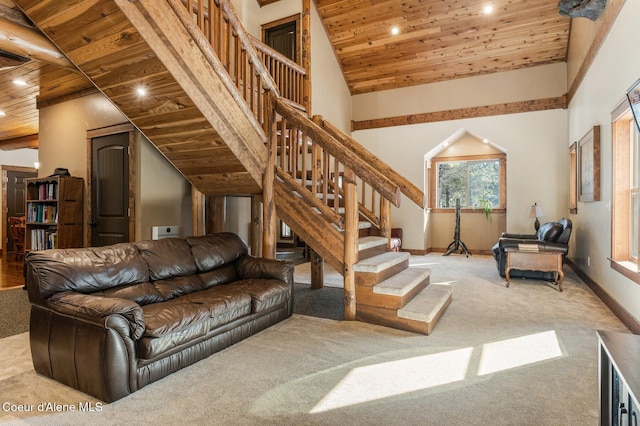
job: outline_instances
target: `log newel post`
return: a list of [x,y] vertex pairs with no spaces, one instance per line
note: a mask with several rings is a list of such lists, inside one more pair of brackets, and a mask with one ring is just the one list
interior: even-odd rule
[[205,195],[201,192],[194,186],[192,186],[192,236],[200,236],[206,234],[205,223],[205,207],[206,199]]
[[355,173],[351,170],[345,167],[343,179],[343,187],[345,203],[345,220],[344,245],[344,320],[355,320],[356,316],[355,277],[353,266],[357,261],[358,253],[358,206],[356,180]]
[[262,257],[262,196],[258,194],[251,195],[251,233],[250,237],[251,245],[251,255],[258,257]]
[[318,253],[313,250],[310,250],[311,272],[311,289],[319,289],[323,288],[324,284],[324,261],[322,257],[318,255]]
[[208,208],[208,218],[207,223],[208,227],[207,232],[210,233],[224,232],[226,224],[226,197],[222,195],[213,195],[209,197]]
[[270,94],[269,99],[270,108],[268,108],[268,112],[269,128],[267,145],[269,154],[263,175],[263,208],[262,257],[272,259],[276,259],[276,236],[277,226],[274,195],[275,168],[277,144],[277,125],[275,107],[275,98],[273,94]]
[[390,248],[391,228],[391,204],[389,200],[381,196],[380,203],[380,236],[387,238],[387,250],[391,249]]

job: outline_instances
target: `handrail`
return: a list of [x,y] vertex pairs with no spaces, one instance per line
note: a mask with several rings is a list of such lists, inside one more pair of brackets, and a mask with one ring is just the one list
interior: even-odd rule
[[276,112],[289,122],[294,124],[297,128],[301,130],[324,150],[354,172],[359,177],[373,187],[383,196],[396,206],[399,207],[400,203],[400,188],[389,180],[377,169],[346,149],[333,137],[321,127],[316,124],[305,115],[291,106],[277,98],[276,103]]
[[402,193],[421,208],[425,207],[426,202],[423,192],[407,179],[398,173],[391,167],[361,145],[354,139],[347,135],[327,121],[322,120],[321,125],[326,131],[350,150],[354,152],[361,158],[381,172],[389,180],[399,187]]

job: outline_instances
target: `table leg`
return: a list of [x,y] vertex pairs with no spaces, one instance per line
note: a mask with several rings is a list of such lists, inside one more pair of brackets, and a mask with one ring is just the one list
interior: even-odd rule
[[558,272],[559,279],[558,284],[559,291],[561,292],[563,291],[562,284],[564,278],[564,274],[561,268]]

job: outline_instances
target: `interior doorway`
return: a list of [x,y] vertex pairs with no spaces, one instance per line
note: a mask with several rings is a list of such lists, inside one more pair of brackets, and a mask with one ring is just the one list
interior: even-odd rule
[[262,25],[262,38],[264,43],[293,61],[299,64],[301,56],[300,51],[300,15],[293,15],[279,20]]
[[89,223],[87,240],[90,246],[95,247],[133,241],[135,235],[134,226],[134,144],[134,129],[132,125],[126,124],[87,132],[90,152],[88,189],[89,201]]
[[10,217],[15,216],[25,216],[26,202],[26,179],[33,178],[38,176],[36,168],[16,166],[2,166],[2,191],[3,195],[2,203],[4,215],[2,223],[2,236],[3,234],[2,254],[13,253],[13,242],[9,228],[8,222]]

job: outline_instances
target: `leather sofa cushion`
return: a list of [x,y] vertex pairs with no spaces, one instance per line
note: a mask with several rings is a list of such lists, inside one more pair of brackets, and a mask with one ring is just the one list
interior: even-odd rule
[[155,281],[152,283],[162,297],[164,300],[168,300],[187,294],[204,289],[203,283],[198,275],[187,275],[189,276],[184,276]]
[[190,302],[204,305],[208,308],[210,313],[209,328],[210,330],[222,325],[226,324],[236,319],[251,313],[252,305],[252,299],[250,294],[241,292],[226,294],[221,294],[213,289],[209,289],[184,296],[181,298]]
[[243,240],[237,235],[233,233],[225,232],[195,237],[189,237],[185,239],[191,247],[193,258],[200,272],[207,272],[226,264],[232,263],[239,258],[247,255],[248,249]]
[[204,288],[209,288],[218,285],[223,284],[227,284],[236,281],[238,277],[237,271],[234,265],[227,265],[217,269],[199,274],[200,278],[203,282]]
[[181,331],[197,323],[203,322],[209,319],[210,315],[209,309],[203,305],[189,302],[180,298],[164,302],[142,306],[143,315],[146,326],[143,336],[148,337],[159,337],[170,334],[177,331]]
[[290,296],[289,286],[282,281],[269,279],[247,279],[238,281],[228,285],[222,285],[214,287],[209,290],[212,293],[226,295],[241,294],[245,293],[251,295],[252,312],[256,313],[265,311],[273,307],[281,305],[285,303],[289,300]]
[[38,278],[41,297],[46,298],[57,292],[66,291],[74,291],[84,293],[89,293],[113,287],[116,284],[129,284],[149,281],[149,269],[146,262],[138,255],[138,250],[134,245],[127,243],[123,243],[110,246],[73,249],[61,249],[30,252],[27,256],[29,262]]
[[251,313],[251,296],[247,293],[219,294],[211,289],[192,293],[170,301],[147,306],[143,308],[143,314],[148,327],[138,343],[138,357],[145,359],[150,359],[162,355],[180,345],[190,342],[194,339],[206,335],[207,332]]
[[92,293],[90,294],[98,296],[119,298],[133,301],[141,306],[152,303],[157,303],[166,300],[151,282],[145,282],[143,283],[139,283],[119,286]]
[[543,241],[554,242],[559,237],[563,230],[563,226],[556,222],[547,222],[540,227],[538,231],[538,240]]
[[143,337],[137,342],[138,354],[138,358],[143,359],[151,359],[163,355],[167,352],[181,345],[191,342],[195,339],[206,335],[209,328],[206,320],[202,321],[161,337]]
[[134,243],[139,250],[141,257],[149,265],[149,276],[152,281],[194,274],[198,270],[194,262],[189,245],[184,239],[174,238],[167,238],[167,239],[144,241]]

